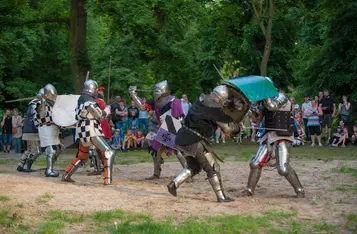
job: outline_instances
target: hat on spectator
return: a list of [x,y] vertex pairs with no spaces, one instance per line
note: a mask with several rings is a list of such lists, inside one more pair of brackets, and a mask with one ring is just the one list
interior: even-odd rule
[[294,108],[297,109],[299,109],[300,105],[299,107],[299,104],[295,104]]
[[310,96],[306,93],[305,92],[304,97],[308,97]]
[[120,132],[120,129],[115,129],[115,132]]
[[99,86],[98,89],[98,91],[103,91],[104,93],[105,89],[104,86]]

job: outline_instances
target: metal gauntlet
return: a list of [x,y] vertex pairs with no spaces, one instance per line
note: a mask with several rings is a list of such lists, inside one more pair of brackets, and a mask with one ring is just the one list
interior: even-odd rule
[[102,112],[99,107],[95,107],[91,104],[86,107],[87,110],[95,119],[100,120],[101,120],[102,116]]
[[266,107],[269,111],[277,111],[289,101],[288,97],[283,93],[279,92],[279,93],[278,97],[270,98],[268,98],[264,100]]
[[129,93],[137,108],[139,108],[141,111],[145,111],[146,110],[145,106],[141,103],[140,99],[137,97],[136,92],[136,86],[130,86],[129,89]]
[[240,125],[242,124],[234,122],[226,123],[218,122],[218,121],[216,122],[218,126],[222,128],[222,129],[225,133],[230,132],[235,132],[235,133],[239,132],[241,128]]
[[250,109],[248,112],[248,116],[251,120],[256,122],[261,120],[262,118],[263,112],[259,109],[254,110]]

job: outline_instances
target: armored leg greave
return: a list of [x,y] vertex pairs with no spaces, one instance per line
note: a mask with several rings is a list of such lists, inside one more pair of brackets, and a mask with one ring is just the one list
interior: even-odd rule
[[288,148],[289,146],[287,142],[283,141],[278,143],[277,148],[277,152],[278,154],[276,158],[277,159],[278,173],[286,178],[290,184],[291,184],[295,191],[298,198],[302,198],[305,197],[305,192],[303,187],[300,181],[299,180],[297,175],[293,168],[289,165],[289,152]]
[[173,195],[173,196],[177,196],[177,191],[176,191],[178,187],[188,179],[192,177],[193,176],[193,172],[188,168],[183,168],[179,174],[167,185],[169,193]]
[[45,151],[47,159],[47,165],[45,173],[46,177],[58,177],[59,175],[59,173],[55,171],[53,171],[53,168],[57,153],[53,146],[47,146],[46,150]]
[[78,158],[74,158],[69,166],[65,169],[65,173],[62,177],[62,181],[73,182],[75,181],[71,179],[71,177],[76,171],[85,161]]
[[89,157],[91,161],[91,167],[95,168],[93,169],[95,170],[87,174],[89,176],[96,175],[100,175],[102,170],[101,165],[102,167],[102,161],[99,156],[97,151],[96,151],[95,147],[90,147],[89,153]]
[[187,167],[187,162],[185,158],[180,151],[177,151],[176,155],[179,161],[183,168]]
[[38,157],[40,154],[39,142],[37,141],[27,141],[27,149],[28,149],[22,156],[18,165],[17,170],[20,171],[28,172],[32,172],[31,167],[34,162]]
[[150,177],[145,178],[145,179],[150,180],[159,179],[161,174],[162,169],[161,168],[161,164],[163,164],[163,160],[161,156],[158,153],[154,158],[153,156],[154,171],[153,175]]
[[208,179],[210,184],[212,187],[216,195],[218,203],[219,202],[229,202],[234,201],[234,200],[226,196],[224,193],[221,179],[219,174],[216,174],[212,177]]
[[261,175],[262,169],[262,163],[264,158],[267,153],[267,149],[266,145],[261,144],[254,158],[251,160],[250,165],[250,171],[246,188],[244,192],[243,191],[244,195],[252,196],[254,193],[254,191],[259,180]]
[[107,185],[111,184],[112,180],[112,170],[115,156],[115,152],[114,151],[105,140],[103,137],[92,137],[91,140],[95,147],[100,150],[103,156],[104,172],[104,184]]

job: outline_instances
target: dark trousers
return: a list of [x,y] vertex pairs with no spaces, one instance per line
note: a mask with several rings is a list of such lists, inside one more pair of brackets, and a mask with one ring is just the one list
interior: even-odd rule
[[306,136],[306,140],[311,140],[311,138],[308,127],[307,128],[308,118],[303,118],[304,128]]

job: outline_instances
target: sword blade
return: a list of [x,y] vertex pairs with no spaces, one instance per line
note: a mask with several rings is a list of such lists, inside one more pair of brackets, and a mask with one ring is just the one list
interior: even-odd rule
[[36,96],[33,97],[23,98],[7,101],[4,102],[6,103],[18,102],[30,100],[37,98]]

